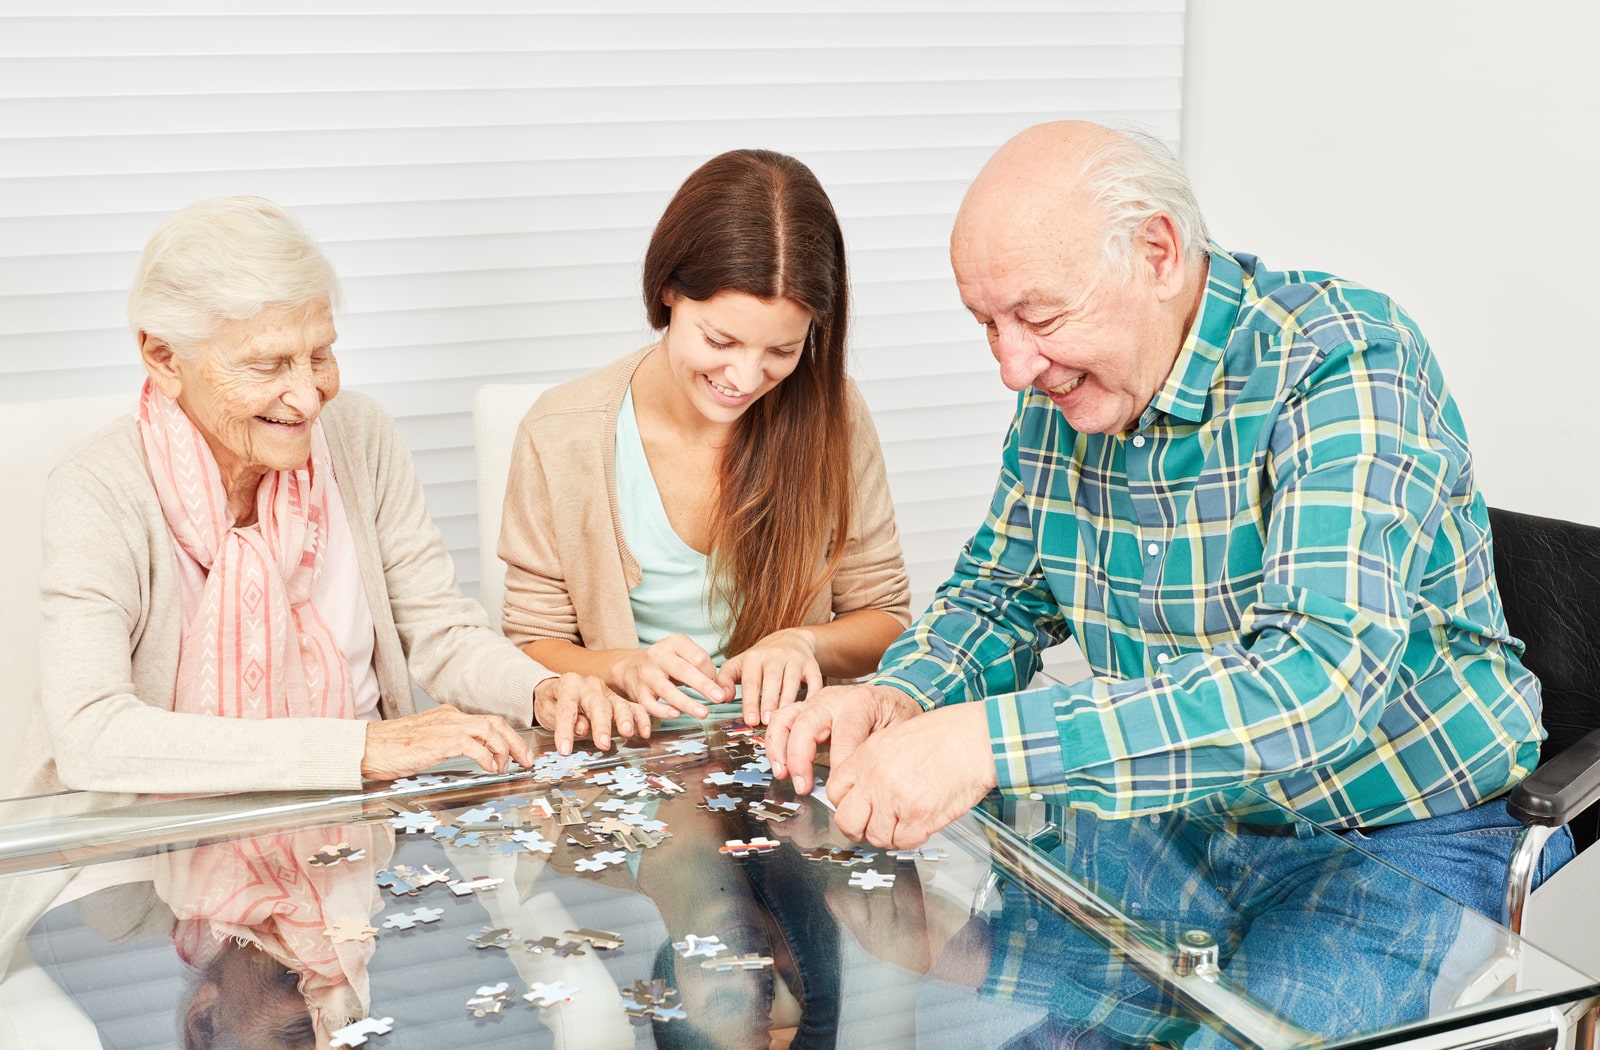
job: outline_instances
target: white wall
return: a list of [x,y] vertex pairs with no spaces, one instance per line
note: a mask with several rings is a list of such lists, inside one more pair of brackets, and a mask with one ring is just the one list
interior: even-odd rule
[[1466,419],[1483,491],[1491,504],[1600,524],[1592,426],[1600,369],[1592,331],[1600,224],[1595,137],[1600,108],[1594,41],[1600,38],[1600,6],[1575,1],[1517,5],[1479,0],[1345,0],[1337,5],[1256,0],[1189,0],[1185,55],[1182,155],[1218,242],[1260,255],[1268,266],[1325,269],[1383,290],[1403,304],[1427,333]]

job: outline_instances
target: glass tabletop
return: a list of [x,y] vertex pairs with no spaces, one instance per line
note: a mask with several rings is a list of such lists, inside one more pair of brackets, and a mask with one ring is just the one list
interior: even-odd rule
[[511,1045],[566,1047],[859,1047],[1366,1046],[1424,1036],[1592,998],[1600,985],[1480,916],[1268,801],[1222,814],[1199,808],[1115,822],[1077,812],[1057,827],[1026,805],[983,805],[917,850],[895,853],[849,843],[834,826],[823,798],[795,796],[766,771],[759,735],[734,722],[661,732],[644,747],[564,758],[547,751],[532,769],[497,775],[453,769],[348,794],[296,793],[160,799],[76,794],[0,802],[0,946],[24,945],[0,990],[20,1046],[363,1046],[370,1050]]

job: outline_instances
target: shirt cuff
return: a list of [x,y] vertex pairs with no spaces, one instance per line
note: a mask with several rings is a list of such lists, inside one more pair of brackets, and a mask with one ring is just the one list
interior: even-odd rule
[[1054,696],[1060,685],[1047,688],[992,696],[985,703],[998,788],[1004,795],[1023,796],[1036,792],[1059,792],[1066,777]]

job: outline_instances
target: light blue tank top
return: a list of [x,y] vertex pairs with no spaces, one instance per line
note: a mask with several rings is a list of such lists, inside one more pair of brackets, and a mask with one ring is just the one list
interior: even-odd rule
[[624,397],[617,419],[615,461],[620,520],[623,534],[642,571],[642,582],[628,593],[640,645],[648,646],[675,632],[685,634],[703,648],[719,667],[723,660],[722,631],[729,615],[725,602],[707,596],[708,558],[685,543],[674,531],[667,516],[640,437],[630,389]]

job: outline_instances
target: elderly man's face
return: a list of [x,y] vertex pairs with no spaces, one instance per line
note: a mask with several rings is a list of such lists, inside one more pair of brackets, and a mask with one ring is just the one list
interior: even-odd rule
[[1099,223],[1082,223],[1062,236],[1055,229],[1017,229],[1006,224],[971,222],[960,225],[952,239],[952,263],[961,299],[985,330],[1006,387],[1019,391],[1033,386],[1046,393],[1078,432],[1115,433],[1131,429],[1166,379],[1176,353],[1162,326],[1162,301],[1145,260],[1137,260],[1129,279],[1105,267]]
[[339,389],[339,371],[331,348],[337,336],[329,306],[324,302],[296,308],[268,307],[248,320],[228,322],[192,356],[173,359],[180,387],[176,400],[205,436],[225,478],[241,472],[296,469],[310,458],[312,424]]

